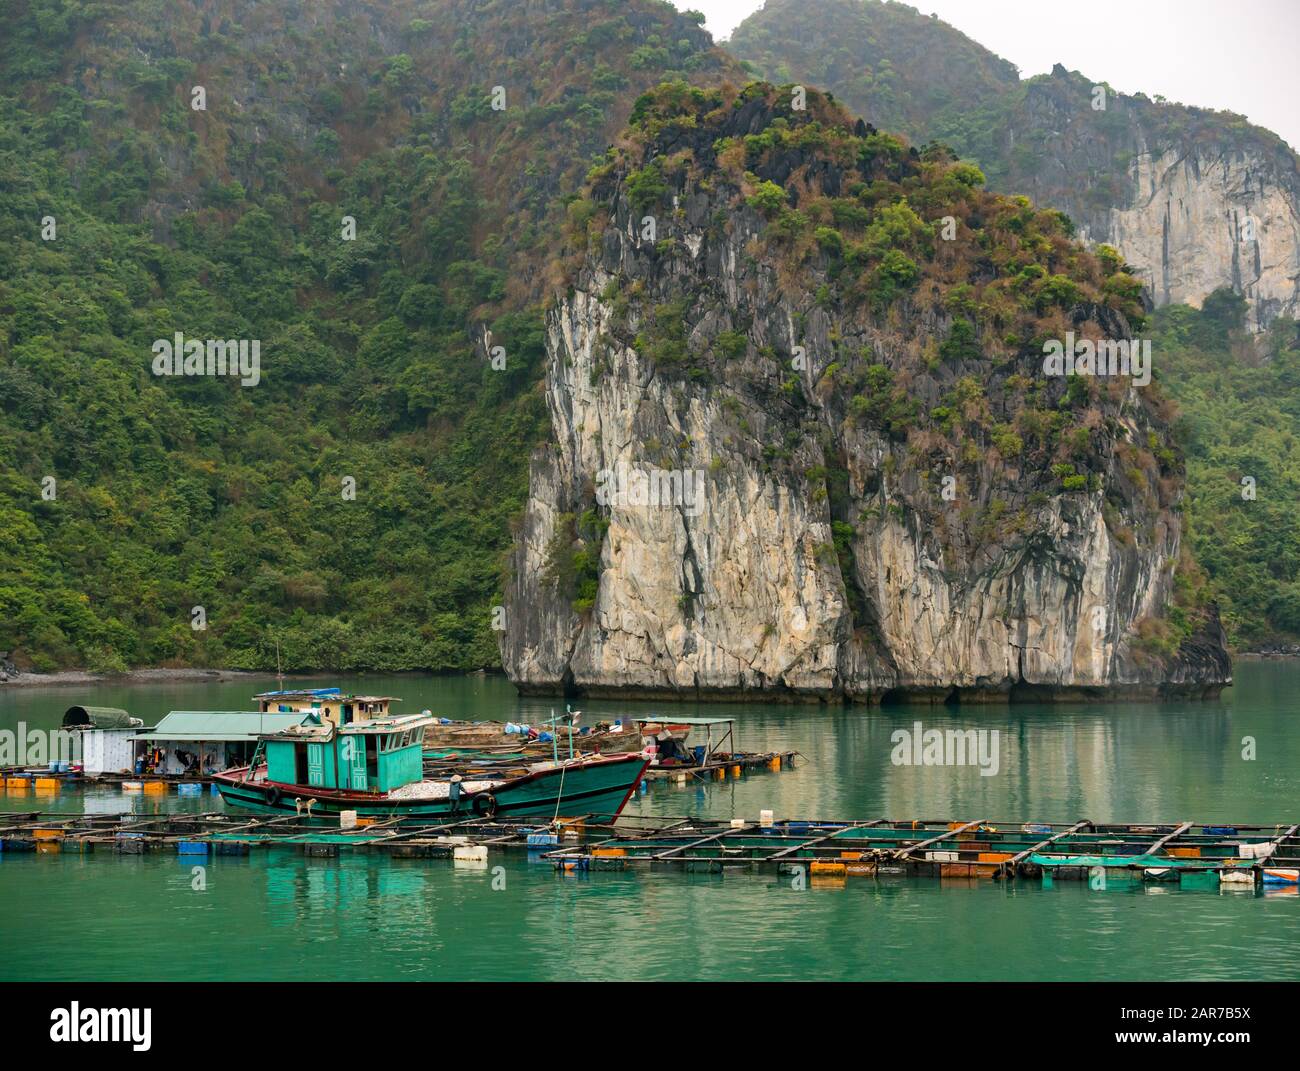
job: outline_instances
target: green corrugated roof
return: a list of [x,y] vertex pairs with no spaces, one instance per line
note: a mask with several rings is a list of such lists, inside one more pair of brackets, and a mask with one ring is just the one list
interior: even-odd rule
[[271,713],[228,711],[172,711],[162,718],[154,728],[137,734],[135,740],[175,740],[201,742],[246,741],[263,734],[277,733],[316,717],[311,711],[292,713]]

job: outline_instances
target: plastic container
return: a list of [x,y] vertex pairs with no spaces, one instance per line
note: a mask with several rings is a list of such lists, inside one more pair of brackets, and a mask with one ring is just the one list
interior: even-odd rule
[[1219,873],[1219,880],[1221,885],[1242,886],[1255,887],[1255,872],[1250,868],[1222,869]]
[[487,846],[479,845],[473,846],[465,845],[453,847],[453,860],[457,862],[486,864],[488,856]]

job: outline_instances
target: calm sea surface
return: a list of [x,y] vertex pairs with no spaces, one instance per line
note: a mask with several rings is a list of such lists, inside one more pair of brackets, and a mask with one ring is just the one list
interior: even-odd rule
[[[560,877],[547,866],[502,855],[505,882],[440,861],[391,861],[369,855],[307,860],[291,849],[206,860],[206,889],[194,889],[193,860],[162,856],[0,854],[0,979],[1072,979],[1300,979],[1300,897],[1140,887],[1097,892],[1080,883],[943,884],[931,879],[855,880],[840,887],[792,888],[788,877],[647,872]],[[1242,661],[1222,702],[1157,705],[839,708],[753,704],[691,706],[593,701],[581,704],[589,719],[655,711],[736,717],[744,750],[798,750],[804,757],[796,770],[688,787],[655,784],[629,804],[630,814],[756,818],[762,808],[793,819],[938,818],[962,820],[1300,823],[1300,663]],[[0,729],[53,727],[72,703],[125,707],[151,724],[170,709],[249,709],[248,696],[275,683],[260,679],[219,684],[6,690],[0,684]],[[402,696],[400,710],[474,719],[537,720],[551,713],[551,701],[520,699],[502,678],[367,677],[314,682]],[[920,721],[925,728],[998,730],[999,769],[893,766],[891,733]],[[82,811],[220,809],[220,800],[142,799],[106,789],[70,790],[37,798],[0,792],[0,809]],[[1243,759],[1244,738],[1254,741],[1254,760]]]

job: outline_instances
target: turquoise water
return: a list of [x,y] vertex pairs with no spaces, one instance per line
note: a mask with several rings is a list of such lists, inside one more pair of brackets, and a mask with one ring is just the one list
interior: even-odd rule
[[[559,877],[546,865],[495,855],[488,870],[455,869],[445,861],[401,861],[361,855],[317,860],[279,849],[241,858],[207,859],[200,881],[191,862],[163,856],[0,855],[0,979],[731,979],[1300,979],[1300,898],[1148,886],[1097,892],[1077,883],[944,884],[928,879],[860,880],[796,890],[788,878],[734,873],[718,876],[649,872]],[[1300,735],[1295,731],[1300,664],[1244,661],[1222,702],[1157,705],[881,709],[766,705],[674,706],[603,701],[581,704],[590,717],[665,712],[735,715],[746,749],[797,749],[804,757],[797,769],[687,787],[656,783],[629,805],[632,814],[755,818],[764,807],[785,818],[952,818],[958,820],[1300,823]],[[125,707],[150,721],[170,709],[239,709],[270,680],[216,684],[84,689],[0,690],[0,728],[52,726],[73,701]],[[340,680],[342,686],[403,696],[402,710],[520,721],[549,716],[550,701],[521,699],[499,678],[364,678]],[[969,728],[999,732],[999,770],[983,777],[977,767],[901,766],[891,763],[891,733],[919,721],[927,728]],[[52,797],[0,796],[7,810],[219,809],[220,801],[128,797],[106,790],[66,790]],[[1243,738],[1253,738],[1255,759],[1243,759]]]

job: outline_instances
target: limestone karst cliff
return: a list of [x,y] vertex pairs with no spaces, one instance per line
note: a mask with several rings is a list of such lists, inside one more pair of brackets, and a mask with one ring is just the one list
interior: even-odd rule
[[1106,91],[1104,110],[1091,107],[1096,87],[1085,77],[1057,66],[1049,76],[1027,82],[993,127],[991,143],[1006,169],[996,177],[995,188],[1024,193],[1039,203],[1061,208],[1078,224],[1081,240],[1115,246],[1145,284],[1150,301],[1157,307],[1181,303],[1197,307],[1213,291],[1228,286],[1248,301],[1247,327],[1260,332],[1280,315],[1300,315],[1300,161],[1277,137],[1238,118]]
[[1215,693],[1231,678],[1221,630],[1181,541],[1182,466],[1157,386],[1137,387],[1131,378],[1045,377],[1042,344],[1049,338],[1129,338],[1142,312],[1133,278],[1070,240],[1059,214],[980,191],[980,173],[939,153],[924,158],[810,91],[802,111],[786,92],[761,83],[737,90],[692,90],[680,84],[646,95],[633,112],[633,126],[572,211],[580,251],[571,284],[547,315],[547,394],[554,434],[533,458],[529,499],[512,560],[501,652],[506,671],[521,690],[720,697],[979,699]]

